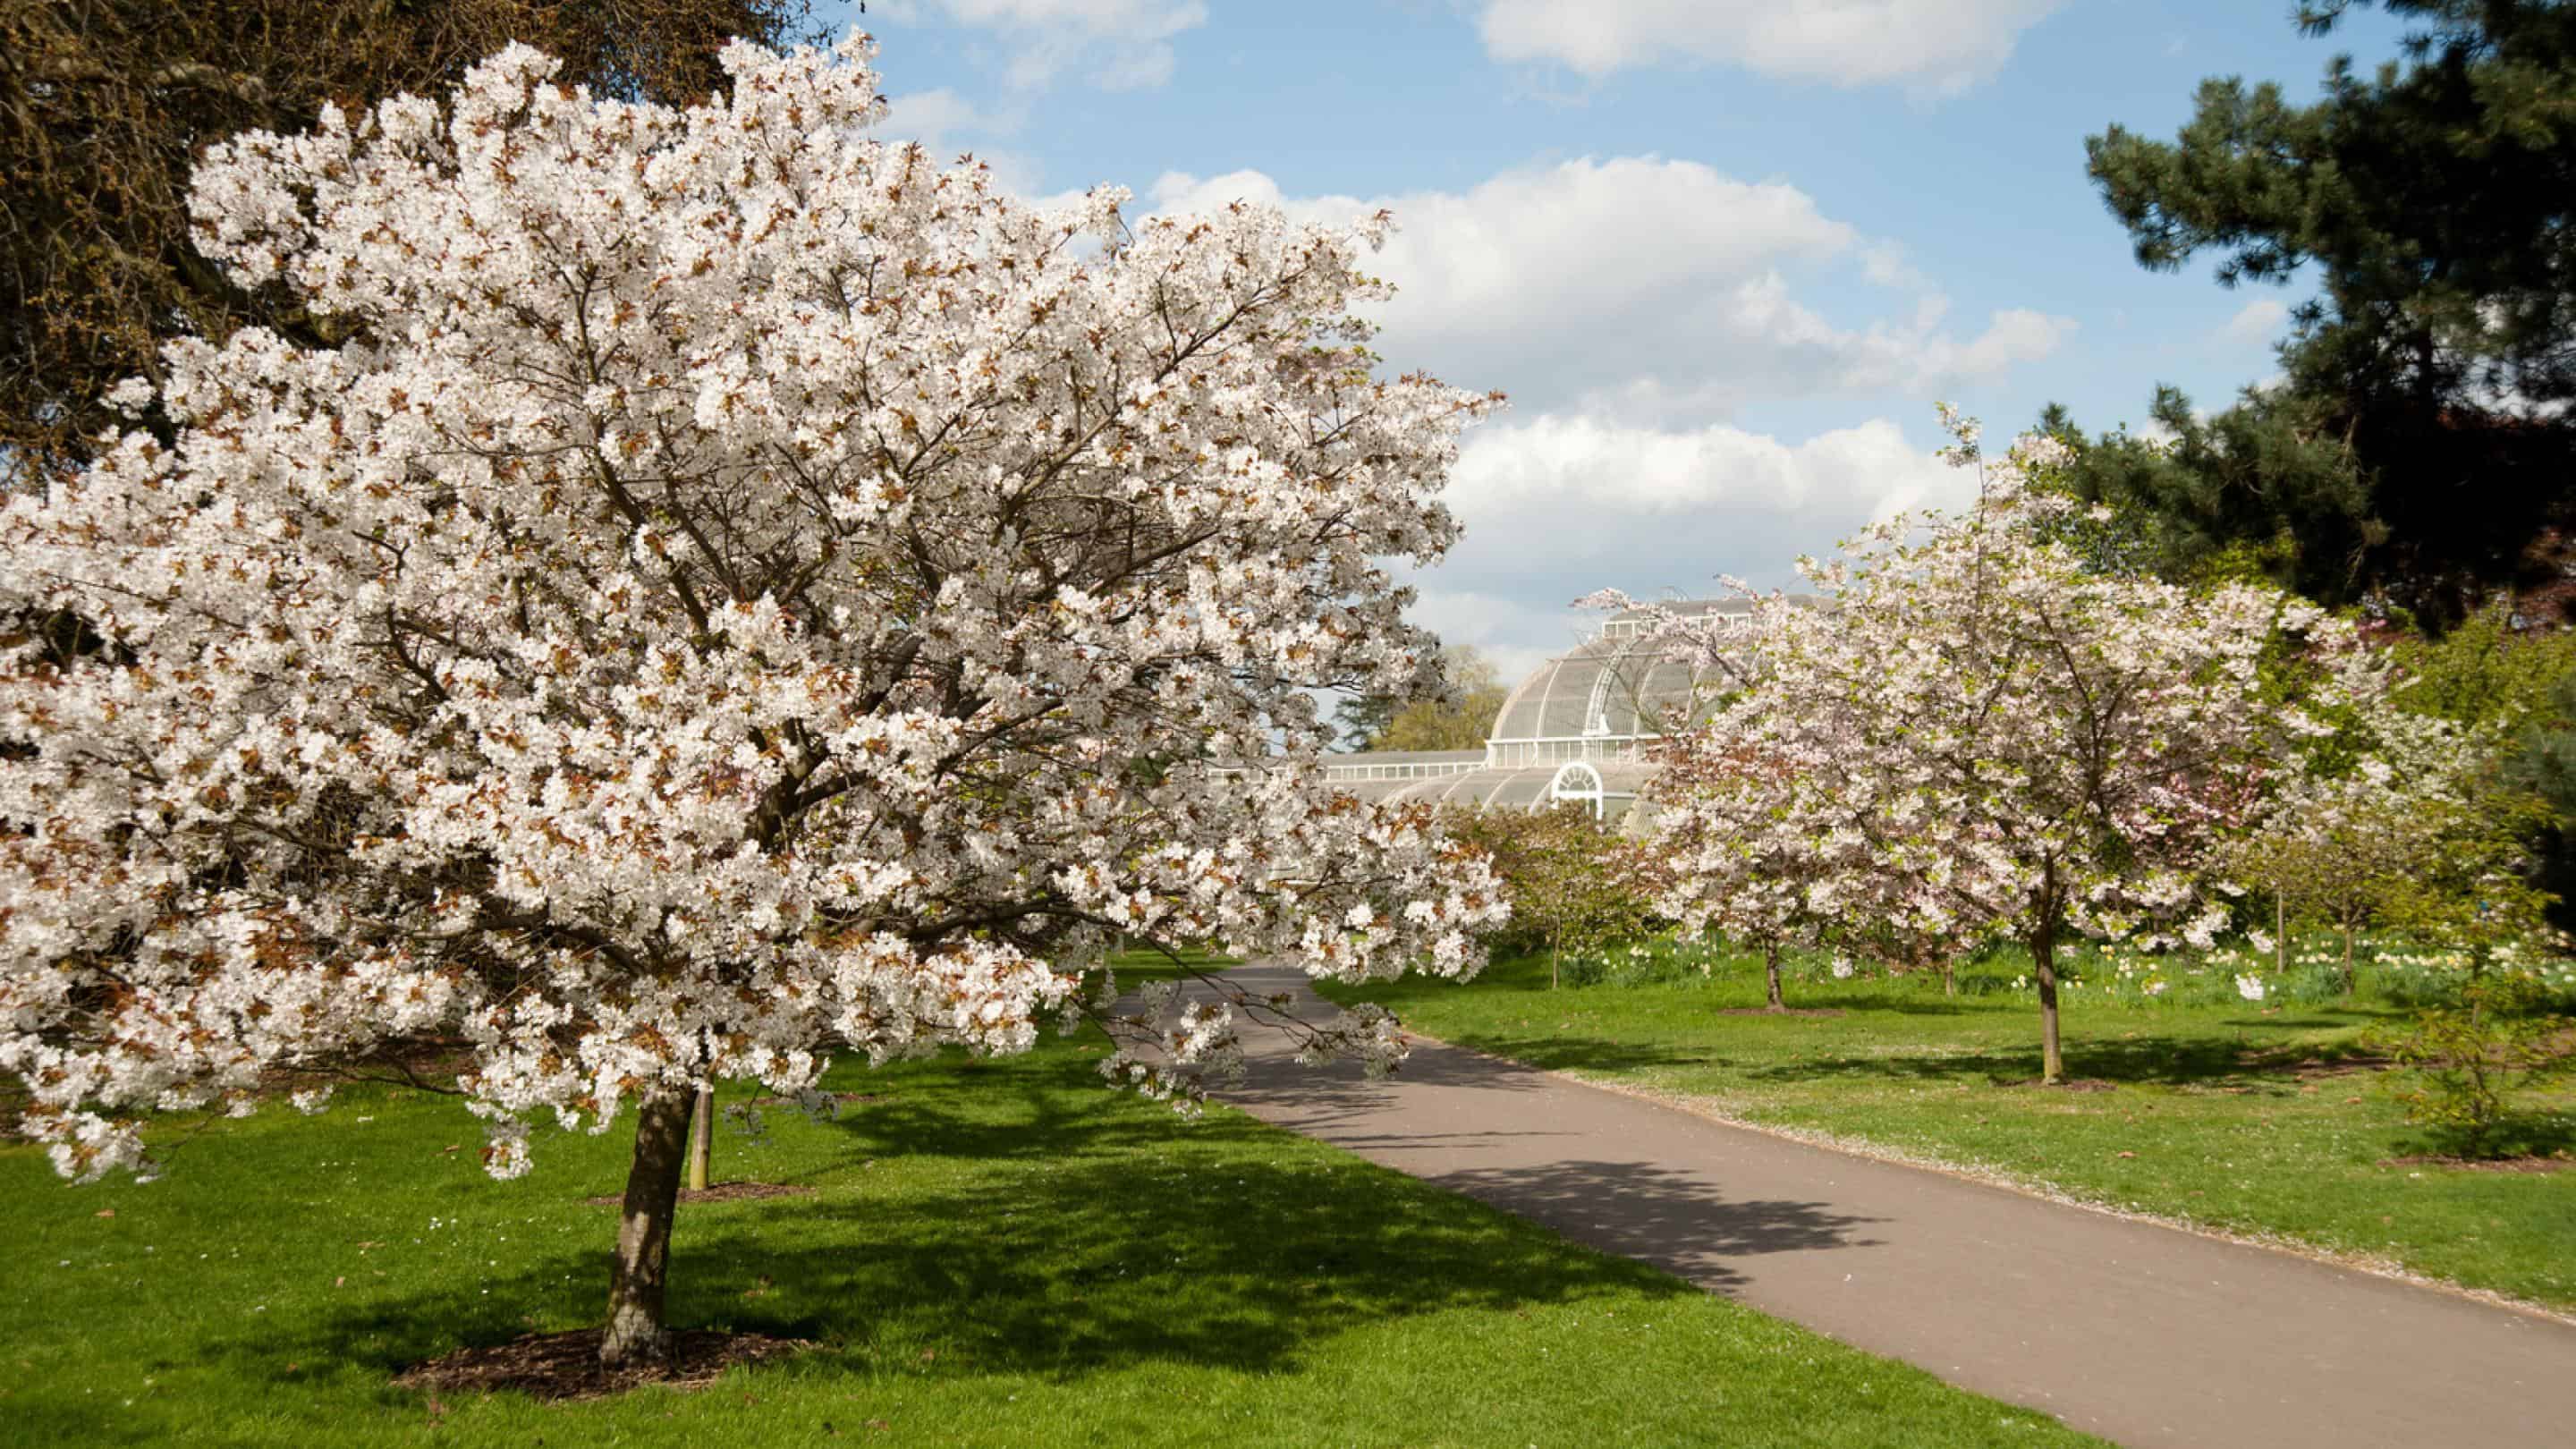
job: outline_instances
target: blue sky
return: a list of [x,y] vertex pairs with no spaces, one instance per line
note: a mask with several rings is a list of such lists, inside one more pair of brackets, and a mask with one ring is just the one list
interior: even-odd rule
[[1378,346],[1395,363],[1512,395],[1510,412],[1470,434],[1451,494],[1467,535],[1448,561],[1418,577],[1421,620],[1518,668],[1564,646],[1582,626],[1567,601],[1597,587],[1706,593],[1718,574],[1788,583],[1791,562],[1889,509],[1956,498],[1962,479],[1935,464],[1934,399],[1951,399],[2004,434],[2058,399],[2092,428],[2142,418],[2153,385],[2172,381],[2212,406],[2274,370],[2270,350],[2304,289],[2219,288],[2207,268],[2146,273],[2083,174],[2082,140],[2112,122],[2169,137],[2206,75],[2277,79],[2304,100],[2337,50],[2371,62],[2393,53],[2394,30],[2374,12],[2322,42],[2300,36],[2279,0],[1259,0],[874,0],[816,7],[822,21],[870,29],[893,110],[887,132],[982,156],[1019,190],[1046,197],[1110,182],[1133,190],[1135,214],[1254,198],[1327,223],[1388,204],[1402,229],[1378,269],[1400,287]]

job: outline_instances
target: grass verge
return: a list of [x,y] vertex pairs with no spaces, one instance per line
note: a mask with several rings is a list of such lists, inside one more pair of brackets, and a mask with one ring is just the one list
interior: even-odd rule
[[772,1111],[764,1138],[718,1132],[717,1177],[805,1186],[812,1194],[684,1207],[675,1237],[672,1321],[814,1339],[813,1351],[729,1373],[711,1387],[548,1405],[511,1394],[438,1396],[391,1386],[399,1367],[456,1348],[597,1321],[614,1210],[585,1202],[621,1181],[626,1137],[539,1136],[536,1171],[510,1184],[483,1177],[472,1119],[447,1100],[353,1090],[317,1119],[279,1110],[213,1127],[178,1146],[157,1183],[66,1187],[32,1150],[0,1150],[0,1226],[11,1246],[0,1283],[0,1443],[96,1445],[725,1444],[1033,1445],[2055,1445],[2093,1442],[2040,1416],[1957,1391],[1914,1369],[1871,1357],[1222,1108],[1196,1123],[1100,1087],[1085,1049],[1053,1041],[1026,1058],[842,1070],[833,1087],[867,1094],[832,1124]]

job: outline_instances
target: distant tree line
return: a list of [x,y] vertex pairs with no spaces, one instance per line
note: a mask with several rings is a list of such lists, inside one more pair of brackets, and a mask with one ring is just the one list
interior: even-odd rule
[[1481,749],[1510,691],[1494,664],[1470,646],[1453,644],[1443,647],[1441,659],[1442,686],[1434,690],[1410,696],[1376,694],[1348,697],[1336,706],[1335,717],[1340,729],[1339,747],[1349,750],[1434,751]]

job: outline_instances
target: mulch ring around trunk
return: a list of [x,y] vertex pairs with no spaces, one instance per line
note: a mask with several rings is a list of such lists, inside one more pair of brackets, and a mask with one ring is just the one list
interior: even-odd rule
[[800,1352],[812,1344],[756,1334],[698,1330],[673,1332],[669,1362],[638,1364],[609,1372],[598,1361],[604,1329],[594,1328],[568,1332],[527,1335],[505,1344],[466,1348],[409,1366],[392,1380],[398,1386],[435,1392],[523,1392],[541,1400],[579,1400],[619,1393],[650,1383],[694,1390],[712,1383],[729,1367]]
[[1846,1015],[1845,1010],[1837,1008],[1772,1008],[1766,1007],[1723,1008],[1715,1014],[1726,1016],[1761,1016],[1811,1018],[1831,1018]]
[[2458,1170],[2504,1173],[2547,1173],[2576,1170],[2576,1158],[2564,1155],[2533,1155],[2488,1159],[2463,1158],[2454,1156],[2419,1154],[2382,1159],[2377,1165],[2384,1167],[2404,1167],[2427,1166]]
[[2007,1081],[1996,1081],[1996,1085],[2009,1088],[2044,1088],[2054,1091],[2081,1092],[2101,1092],[2115,1090],[2118,1084],[2110,1080],[2096,1079],[2064,1078],[2052,1084],[2036,1078]]
[[[683,1205],[718,1203],[784,1197],[811,1197],[816,1190],[809,1186],[745,1182],[719,1183],[703,1190],[681,1190],[677,1201]],[[589,1205],[621,1206],[624,1200],[619,1193],[584,1198]]]

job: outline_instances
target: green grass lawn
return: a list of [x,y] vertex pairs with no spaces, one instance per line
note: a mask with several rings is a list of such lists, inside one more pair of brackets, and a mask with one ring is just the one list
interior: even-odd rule
[[676,1233],[672,1321],[807,1336],[820,1346],[796,1359],[746,1368],[697,1393],[650,1388],[615,1399],[544,1406],[517,1395],[431,1397],[388,1384],[397,1367],[458,1347],[597,1321],[614,1210],[582,1201],[620,1186],[627,1139],[539,1134],[536,1171],[506,1185],[481,1174],[474,1122],[452,1101],[374,1090],[347,1094],[319,1119],[276,1110],[199,1132],[172,1151],[160,1182],[67,1187],[27,1148],[0,1150],[0,1224],[9,1246],[0,1300],[0,1441],[23,1444],[356,1445],[416,1444],[1351,1445],[2057,1445],[2096,1441],[1730,1304],[1647,1268],[1584,1251],[1515,1219],[1221,1109],[1194,1124],[1098,1085],[1088,1052],[1055,1041],[1027,1058],[843,1070],[834,1086],[878,1094],[833,1124],[772,1112],[765,1141],[719,1132],[716,1176],[812,1186],[814,1196],[683,1208]]
[[[1730,960],[1714,972],[1550,990],[1544,956],[1499,962],[1466,989],[1417,982],[1332,995],[1383,1002],[1424,1034],[1533,1065],[1690,1097],[1751,1121],[1819,1130],[2053,1185],[2079,1197],[2238,1231],[2284,1235],[2336,1251],[2394,1259],[2417,1271],[2560,1306],[2576,1306],[2576,1170],[2529,1174],[2389,1162],[2430,1148],[2393,1098],[2397,1074],[2369,1069],[2360,1033],[2403,1013],[2383,1002],[2309,998],[2261,1005],[2230,999],[2232,983],[2193,982],[2188,1001],[2123,998],[2098,980],[2063,996],[2068,1074],[2112,1083],[2105,1091],[2039,1089],[2039,1013],[2029,994],[2007,990],[2010,963],[1962,983],[1980,992],[1946,998],[1937,979],[1807,979],[1790,985],[1789,1006],[1840,1010],[1829,1018],[1724,1013],[1762,1004],[1759,964]],[[2542,1100],[2560,1110],[2559,1129],[2576,1120],[2576,1093]]]

